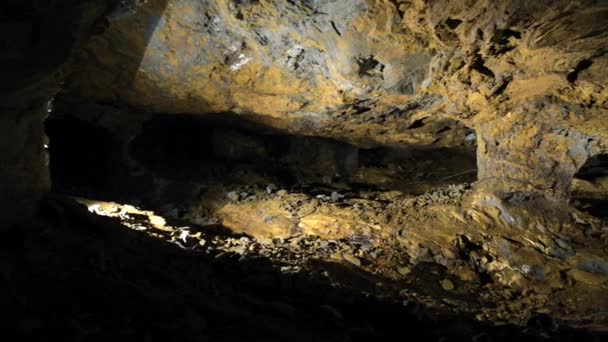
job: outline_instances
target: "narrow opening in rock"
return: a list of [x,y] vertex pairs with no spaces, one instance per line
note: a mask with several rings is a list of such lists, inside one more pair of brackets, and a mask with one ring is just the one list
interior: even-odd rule
[[358,57],[357,62],[359,68],[358,73],[362,76],[381,76],[385,66],[378,61],[373,55],[365,57]]
[[[115,200],[129,197],[133,200],[144,200],[153,193],[142,191],[151,188],[158,179],[176,183],[199,183],[208,186],[222,185],[227,188],[238,186],[256,186],[263,189],[270,185],[278,190],[298,191],[331,197],[332,192],[339,192],[339,196],[354,195],[363,190],[378,191],[397,191],[414,195],[452,184],[472,182],[476,180],[476,156],[468,136],[462,137],[463,146],[446,148],[418,148],[407,146],[361,147],[326,138],[287,134],[267,126],[231,119],[229,114],[205,117],[182,115],[158,115],[142,123],[138,134],[122,141],[108,128],[70,116],[59,117],[56,113],[47,123],[47,132],[50,138],[51,167],[55,190],[76,195],[107,199],[113,191]],[[441,132],[450,131],[443,126]],[[130,175],[126,170],[131,166]]]
[[608,154],[598,154],[588,159],[575,175],[573,183],[573,197],[572,202],[575,207],[594,216],[603,218],[608,217],[608,189]]
[[456,29],[462,22],[462,20],[458,19],[448,18],[446,21],[446,25],[451,29]]
[[125,175],[122,171],[122,160],[119,152],[120,148],[112,132],[106,128],[72,116],[53,116],[45,122],[46,132],[50,139],[49,149],[50,159],[49,165],[51,174],[53,191],[83,196],[93,196],[100,199],[110,199],[120,191],[120,184],[124,179]]
[[583,71],[589,68],[593,63],[593,61],[588,59],[584,59],[578,63],[574,69],[574,70],[569,73],[568,74],[566,78],[571,83],[575,83],[578,78],[578,74]]

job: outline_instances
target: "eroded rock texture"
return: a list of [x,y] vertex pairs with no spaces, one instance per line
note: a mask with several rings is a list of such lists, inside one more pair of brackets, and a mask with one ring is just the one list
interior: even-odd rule
[[69,69],[66,65],[74,49],[82,45],[90,35],[99,30],[99,20],[112,9],[116,7],[118,1],[106,0],[72,1],[68,0],[48,1],[30,1],[8,0],[3,2],[0,8],[0,62],[3,66],[3,83],[0,90],[0,192],[0,217],[1,229],[5,229],[12,224],[29,220],[34,217],[42,197],[50,188],[48,169],[48,157],[44,149],[48,142],[44,134],[43,122],[48,113],[49,103],[61,87],[60,85]]
[[[441,123],[462,123],[478,131],[479,186],[504,198],[515,191],[564,201],[569,193],[572,177],[589,157],[606,150],[606,44],[607,6],[597,1],[518,2],[470,1],[229,1],[151,0],[133,20],[114,21],[107,34],[94,39],[81,57],[81,73],[70,82],[72,92],[106,101],[121,101],[150,111],[197,114],[230,112],[289,131],[312,135],[331,136],[361,144],[451,144],[450,139],[442,139]],[[416,131],[420,125],[438,125],[436,130]]]
[[[56,190],[115,203],[78,199],[96,213],[114,217],[129,227],[196,252],[234,252],[238,259],[264,257],[305,271],[321,269],[317,261],[345,264],[373,278],[379,276],[394,285],[390,299],[412,301],[444,312],[474,316],[477,320],[525,325],[539,315],[549,315],[549,322],[605,330],[608,295],[607,226],[601,205],[608,199],[605,157],[608,151],[607,80],[608,5],[602,1],[410,1],[148,0],[134,16],[125,17],[136,2],[124,1],[118,11],[108,14],[108,31],[91,39],[72,62],[73,68],[48,125]],[[213,233],[221,228],[246,238],[237,240]],[[576,200],[569,203],[574,175]]]

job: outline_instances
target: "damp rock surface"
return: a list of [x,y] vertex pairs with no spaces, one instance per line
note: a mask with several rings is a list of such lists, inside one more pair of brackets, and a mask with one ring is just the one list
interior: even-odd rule
[[559,1],[550,5],[543,3],[442,1],[353,1],[346,4],[339,1],[290,2],[266,0],[247,2],[229,1],[151,0],[131,19],[113,22],[107,33],[92,40],[77,62],[81,70],[72,77],[68,90],[79,95],[106,101],[119,101],[154,112],[202,114],[228,112],[290,132],[335,137],[358,144],[396,144],[451,146],[466,135],[446,134],[445,127],[462,131],[461,123],[477,131],[480,189],[500,196],[504,193],[522,192],[563,202],[568,196],[572,177],[588,158],[606,151],[606,56],[604,51],[607,7],[602,1]]

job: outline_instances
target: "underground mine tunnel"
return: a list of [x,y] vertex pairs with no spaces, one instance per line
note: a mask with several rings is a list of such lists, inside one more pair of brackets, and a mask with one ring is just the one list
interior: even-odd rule
[[605,1],[323,0],[5,0],[0,6],[0,60],[4,67],[0,106],[0,262],[2,329],[9,340],[60,338],[67,340],[309,341],[426,340],[435,341],[606,340],[608,331],[608,6]]

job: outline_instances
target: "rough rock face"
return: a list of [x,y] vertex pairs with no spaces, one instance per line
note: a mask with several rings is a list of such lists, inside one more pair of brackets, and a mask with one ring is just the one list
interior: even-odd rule
[[[392,4],[336,1],[332,2],[184,1],[150,1],[133,20],[115,21],[108,34],[94,39],[83,56],[82,77],[73,78],[69,87],[83,95],[105,100],[120,100],[150,111],[195,114],[229,112],[292,132],[339,137],[362,144],[385,143],[408,143],[426,145],[442,139],[441,129],[448,124],[459,127],[446,118],[427,118],[425,110],[436,107],[443,101],[438,95],[416,96],[428,74],[431,57],[417,35],[405,35],[400,28],[398,11]],[[435,128],[427,132],[410,131],[412,125],[421,127],[423,119],[425,125]]]
[[0,93],[0,192],[0,216],[1,230],[15,223],[31,219],[37,210],[41,197],[49,190],[48,157],[44,148],[47,143],[44,133],[43,122],[47,115],[50,101],[58,91],[67,71],[66,63],[75,47],[79,47],[94,32],[100,18],[117,4],[115,0],[100,0],[78,1],[62,0],[46,2],[35,1],[8,0],[3,2],[0,8],[0,47],[0,62],[4,66],[2,87]]
[[[511,341],[521,334],[536,338],[570,340],[608,330],[608,120],[608,54],[608,5],[605,1],[343,0],[5,0],[0,7],[0,61],[5,67],[0,103],[0,237],[0,283],[10,285],[0,301],[9,317],[7,331],[47,337],[65,328],[81,339],[134,335],[163,340],[183,335],[190,339],[218,338],[255,332],[305,340],[385,340],[394,331],[410,338],[417,330],[440,341],[447,335]],[[43,214],[21,231],[50,189],[49,167],[56,192],[87,197],[48,196]],[[44,123],[54,95],[61,90],[49,120]]]
[[151,0],[134,20],[114,21],[107,34],[93,40],[81,57],[81,73],[70,81],[70,91],[100,100],[121,101],[150,111],[197,114],[230,112],[289,131],[314,135],[332,136],[362,144],[409,144],[428,145],[441,136],[436,131],[419,134],[412,126],[457,120],[476,130],[478,137],[479,188],[488,189],[502,199],[515,192],[561,200],[568,198],[572,176],[590,156],[606,151],[607,128],[606,123],[607,76],[606,35],[608,6],[600,1],[519,2],[469,1],[235,1]]
[[[149,0],[135,16],[126,16],[139,1],[124,1],[108,14],[109,30],[93,38],[72,63],[74,68],[46,128],[51,138],[51,168],[56,189],[95,200],[87,204],[92,212],[115,217],[127,226],[193,250],[204,250],[216,230],[246,235],[245,243],[226,242],[242,257],[267,249],[275,262],[285,262],[291,249],[296,267],[305,266],[308,259],[344,263],[362,272],[394,281],[397,301],[406,300],[487,321],[524,324],[542,313],[563,324],[605,328],[608,284],[607,217],[585,210],[584,198],[606,203],[606,144],[608,5],[598,1],[308,1]],[[576,174],[576,198],[570,206],[571,184]],[[319,241],[316,253],[306,248]],[[221,235],[212,238],[221,245]]]

